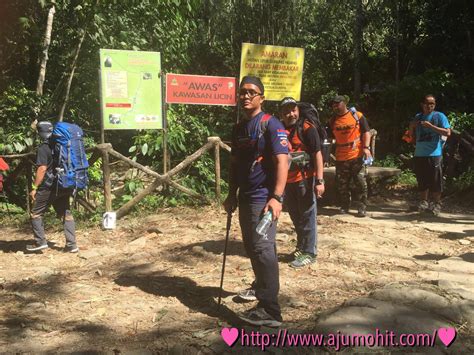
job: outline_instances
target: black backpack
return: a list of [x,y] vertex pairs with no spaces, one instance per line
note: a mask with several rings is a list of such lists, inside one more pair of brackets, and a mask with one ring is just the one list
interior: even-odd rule
[[313,104],[304,102],[300,102],[298,105],[300,116],[295,125],[295,130],[298,137],[302,142],[306,145],[304,133],[304,122],[306,121],[310,124],[315,127],[318,133],[320,141],[321,147],[321,151],[323,158],[324,162],[329,161],[330,149],[330,144],[328,144],[328,135],[326,130],[320,122],[319,115],[317,110]]

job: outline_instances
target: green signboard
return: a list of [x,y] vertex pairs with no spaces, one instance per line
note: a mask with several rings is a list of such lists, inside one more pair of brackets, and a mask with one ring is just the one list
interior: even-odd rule
[[101,104],[103,125],[105,130],[122,129],[163,129],[162,108],[161,60],[159,52],[148,52],[104,49],[100,49]]

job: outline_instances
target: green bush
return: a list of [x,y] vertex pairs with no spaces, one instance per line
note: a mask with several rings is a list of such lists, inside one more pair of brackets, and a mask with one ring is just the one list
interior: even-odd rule
[[461,132],[465,130],[473,129],[474,127],[474,113],[463,113],[449,112],[448,117],[451,127],[456,130]]
[[467,171],[460,175],[458,178],[454,179],[453,184],[454,188],[459,191],[463,191],[474,188],[474,168],[470,167]]

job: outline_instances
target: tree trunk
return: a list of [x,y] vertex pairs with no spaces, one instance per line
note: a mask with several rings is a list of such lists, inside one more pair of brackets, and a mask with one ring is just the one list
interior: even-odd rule
[[43,95],[43,87],[45,79],[46,71],[46,67],[48,58],[48,54],[49,46],[51,41],[51,37],[53,22],[55,11],[55,5],[53,4],[50,9],[48,15],[46,30],[42,48],[42,55],[40,63],[40,70],[37,85],[36,91],[38,95]]
[[359,98],[361,93],[361,78],[360,65],[362,48],[363,34],[363,13],[362,0],[356,0],[356,9],[354,29],[354,97],[356,101]]
[[75,70],[77,65],[77,61],[81,48],[81,47],[86,35],[86,30],[84,30],[82,35],[79,41],[73,61],[71,70],[68,81],[66,86],[66,90],[63,102],[59,113],[58,119],[59,123],[63,121],[64,112],[66,107],[69,96],[71,86]]

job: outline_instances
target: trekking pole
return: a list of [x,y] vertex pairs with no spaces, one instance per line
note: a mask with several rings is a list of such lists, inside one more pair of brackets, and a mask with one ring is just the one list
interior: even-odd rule
[[231,225],[232,216],[232,212],[228,212],[227,215],[226,235],[223,260],[221,275],[220,287],[218,301],[218,307],[220,307],[222,295],[225,269],[226,257],[227,253],[227,249],[230,231]]

